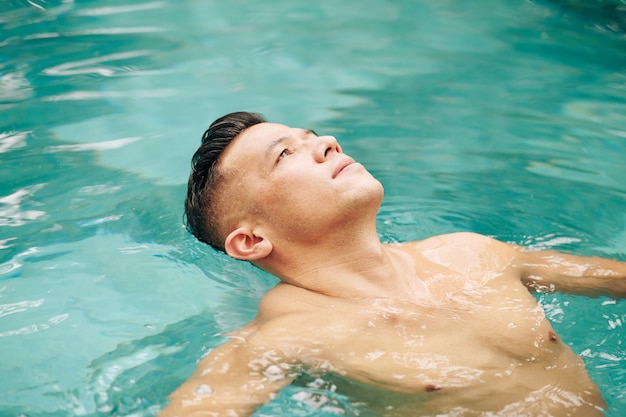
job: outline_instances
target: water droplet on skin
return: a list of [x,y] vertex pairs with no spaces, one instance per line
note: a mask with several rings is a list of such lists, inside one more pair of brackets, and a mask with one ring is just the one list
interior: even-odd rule
[[508,327],[511,328],[515,328],[516,326],[516,324],[512,322],[510,322],[509,324],[508,322]]
[[272,381],[276,381],[285,377],[285,371],[278,366],[276,365],[270,365],[263,371],[263,375],[268,378],[268,380]]
[[195,394],[200,397],[206,397],[210,396],[214,394],[214,390],[208,385],[204,384],[202,384],[195,390]]

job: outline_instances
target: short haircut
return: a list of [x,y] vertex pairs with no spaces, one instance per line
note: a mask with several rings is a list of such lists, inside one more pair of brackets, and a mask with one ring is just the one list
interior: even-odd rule
[[224,251],[224,244],[225,238],[221,223],[223,215],[220,201],[224,196],[220,195],[220,186],[224,183],[223,173],[219,168],[219,159],[226,147],[247,128],[267,121],[262,115],[248,112],[233,112],[216,119],[204,133],[202,137],[201,145],[192,157],[192,167],[188,182],[188,189],[185,204],[185,216],[184,221],[188,231],[192,233],[197,239],[212,246],[218,250]]

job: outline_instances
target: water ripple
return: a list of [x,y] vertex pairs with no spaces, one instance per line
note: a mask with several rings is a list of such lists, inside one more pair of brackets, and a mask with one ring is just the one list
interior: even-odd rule
[[33,96],[33,89],[31,84],[26,77],[24,69],[18,69],[11,72],[0,73],[0,102],[14,102],[24,100]]
[[99,100],[101,99],[122,98],[163,98],[172,96],[178,94],[177,90],[171,89],[153,89],[149,90],[117,91],[75,91],[68,93],[54,95],[43,97],[40,101],[47,101],[51,102],[62,101]]
[[0,226],[20,226],[30,221],[38,219],[45,215],[46,212],[39,210],[22,210],[21,206],[24,199],[33,195],[46,184],[39,184],[32,186],[23,188],[9,195],[0,198]]
[[41,331],[46,330],[55,325],[57,325],[66,320],[70,315],[66,313],[50,317],[47,322],[39,323],[33,323],[22,327],[17,329],[0,332],[0,337],[5,337],[9,336],[29,334],[36,333]]
[[38,299],[36,300],[27,300],[14,303],[4,304],[0,304],[0,317],[8,316],[8,315],[26,311],[26,310],[39,307],[44,303],[45,299]]
[[141,137],[131,137],[127,138],[124,138],[106,141],[79,144],[65,145],[60,145],[47,147],[43,152],[51,153],[67,151],[77,152],[86,151],[101,151],[121,148],[131,143],[136,142],[142,139]]
[[140,4],[136,4],[116,6],[110,6],[89,8],[75,11],[73,14],[76,16],[100,16],[116,14],[133,12],[157,9],[167,7],[167,2],[155,1]]
[[150,50],[135,50],[137,51],[120,52],[87,59],[70,62],[66,62],[43,70],[43,73],[53,76],[69,76],[83,74],[96,74],[109,77],[120,73],[119,68],[97,65],[99,64],[147,56],[152,54],[156,51]]
[[14,149],[25,147],[27,145],[26,138],[30,132],[8,132],[4,133],[0,133],[0,154],[3,153],[8,152]]

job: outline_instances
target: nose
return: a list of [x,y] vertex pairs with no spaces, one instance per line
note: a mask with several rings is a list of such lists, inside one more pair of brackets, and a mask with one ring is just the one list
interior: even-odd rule
[[315,161],[319,163],[326,161],[332,153],[342,153],[341,147],[334,136],[320,136],[314,153]]

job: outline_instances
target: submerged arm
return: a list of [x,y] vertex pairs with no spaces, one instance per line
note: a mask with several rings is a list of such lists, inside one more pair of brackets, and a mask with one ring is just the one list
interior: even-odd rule
[[614,260],[597,257],[583,257],[548,250],[544,251],[525,251],[520,253],[522,280],[528,287],[537,291],[558,291],[589,296],[600,296],[604,295],[622,298],[626,298],[626,263]]
[[181,417],[192,416],[215,417],[243,417],[252,415],[257,407],[273,399],[278,391],[292,382],[294,377],[288,373],[288,367],[282,359],[280,354],[274,350],[248,346],[248,342],[238,339],[231,339],[229,342],[215,349],[201,361],[193,375],[170,396],[171,402],[158,417]]

